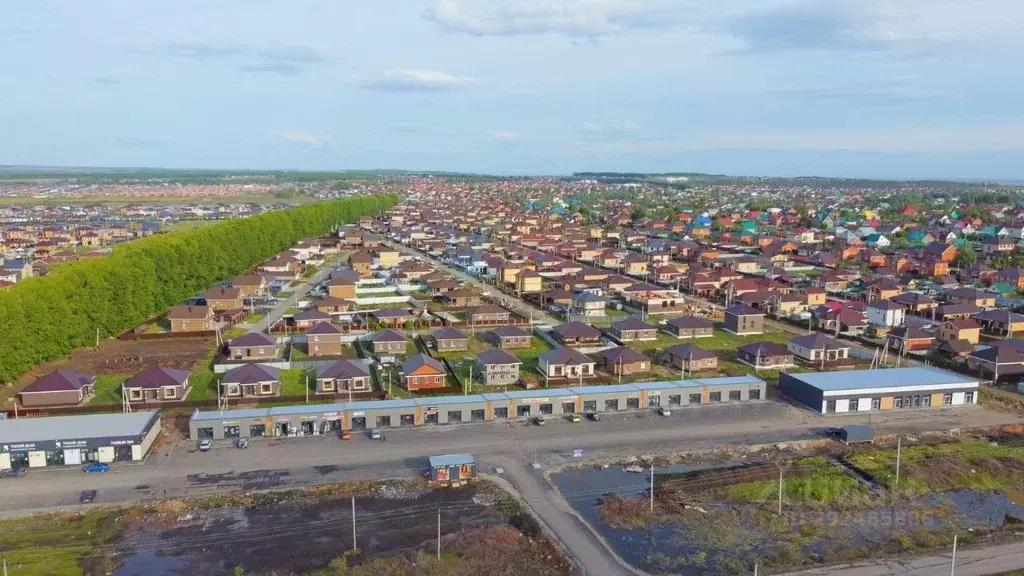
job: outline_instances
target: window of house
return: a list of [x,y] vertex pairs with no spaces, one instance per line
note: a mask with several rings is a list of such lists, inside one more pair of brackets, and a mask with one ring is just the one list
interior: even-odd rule
[[921,403],[922,407],[930,407],[931,405],[931,396],[929,395],[925,395],[921,397],[923,398]]
[[681,405],[681,395],[669,395],[668,404],[671,406],[676,406]]
[[328,391],[333,391],[335,388],[335,381],[333,380],[325,380],[322,384],[323,390]]
[[702,403],[701,398],[701,393],[693,393],[695,394],[690,394],[688,400],[689,404],[694,404],[698,405]]
[[871,409],[874,410],[879,410],[880,408],[880,398],[872,398],[871,403]]
[[141,389],[137,389],[133,388],[134,389],[130,389],[130,398],[134,400],[138,400],[143,398],[143,392]]
[[722,395],[720,391],[715,391],[717,392],[711,392],[709,396],[709,401],[712,402],[721,402],[722,400]]
[[741,399],[741,391],[737,390],[733,390],[735,391],[729,391],[729,395],[728,396],[730,401],[740,401]]
[[974,392],[966,392],[965,395],[965,403],[968,404],[973,404],[974,402]]
[[262,347],[258,348],[258,354],[262,356],[263,354],[264,356],[264,349],[265,348]]
[[748,400],[761,400],[761,389],[750,389],[748,392]]
[[849,402],[849,411],[851,412],[855,412],[859,411],[859,400],[857,399],[851,399]]
[[273,390],[273,385],[269,383],[264,383],[260,385],[260,389],[262,394],[271,394]]
[[177,394],[176,393],[176,389],[173,387],[165,387],[164,390],[164,394],[165,398],[171,399],[176,398]]

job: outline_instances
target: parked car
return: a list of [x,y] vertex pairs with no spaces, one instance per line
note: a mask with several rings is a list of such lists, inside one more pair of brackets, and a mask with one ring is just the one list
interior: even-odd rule
[[82,471],[88,473],[97,473],[106,472],[110,470],[109,464],[101,462],[92,462],[83,466]]
[[94,502],[97,495],[97,490],[84,490],[80,493],[79,502],[85,504]]
[[541,415],[534,418],[534,424],[538,425],[539,426],[544,426],[545,424],[545,419],[543,415]]
[[670,409],[666,407],[660,406],[657,411],[659,415],[664,416],[669,416],[671,415],[671,411]]
[[569,416],[569,418],[570,422],[575,423],[579,423],[581,420],[580,416],[574,413]]
[[0,479],[7,478],[16,478],[25,476],[27,472],[27,468],[19,467],[0,471]]
[[242,449],[246,448],[248,444],[247,440],[243,438],[238,438],[236,441],[236,447]]
[[831,426],[826,428],[824,432],[825,436],[833,438],[837,438],[841,436],[843,429],[839,426]]
[[212,447],[212,439],[204,439],[200,441],[199,446],[199,451],[209,451]]
[[381,439],[381,433],[380,429],[375,428],[371,430],[370,435],[371,439],[377,440]]
[[588,414],[589,419],[596,422],[600,420],[600,414],[596,412],[593,412]]

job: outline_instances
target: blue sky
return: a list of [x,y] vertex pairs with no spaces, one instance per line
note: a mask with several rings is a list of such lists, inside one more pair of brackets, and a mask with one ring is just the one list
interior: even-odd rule
[[1024,179],[1024,72],[1018,60],[1024,52],[1024,5],[1018,0],[383,0],[368,2],[341,0],[177,0],[173,2],[34,0],[0,6],[0,60],[6,81],[0,91],[0,164],[193,168],[310,169],[404,168],[518,174],[584,171],[696,171],[751,174]]

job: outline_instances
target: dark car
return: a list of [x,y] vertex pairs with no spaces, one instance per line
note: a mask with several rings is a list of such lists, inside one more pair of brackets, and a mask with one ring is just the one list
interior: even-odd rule
[[80,494],[79,502],[85,504],[94,502],[97,495],[97,490],[83,490]]
[[24,468],[19,467],[6,470],[0,471],[0,479],[7,478],[16,478],[25,476],[28,471]]
[[824,430],[824,435],[831,438],[837,438],[841,436],[844,428],[837,426],[830,426]]
[[600,419],[600,414],[596,412],[593,412],[588,414],[588,418],[593,421],[599,421]]

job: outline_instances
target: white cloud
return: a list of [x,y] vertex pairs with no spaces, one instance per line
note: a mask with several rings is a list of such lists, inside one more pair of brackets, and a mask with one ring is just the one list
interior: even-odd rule
[[365,83],[364,87],[375,90],[393,92],[440,91],[452,90],[469,86],[478,83],[477,79],[470,77],[457,76],[434,70],[393,70],[385,73],[383,77]]
[[425,12],[424,16],[438,25],[444,30],[482,36],[557,34],[574,37],[591,37],[621,34],[634,30],[665,27],[674,23],[675,10],[670,9],[659,0],[479,0],[468,2],[464,0],[436,0],[436,4]]
[[490,134],[491,139],[501,142],[515,142],[523,139],[523,135],[518,132],[510,130],[499,130]]
[[325,146],[333,136],[329,134],[295,131],[278,131],[277,136],[285,141],[293,143],[306,145],[311,147],[318,148]]

